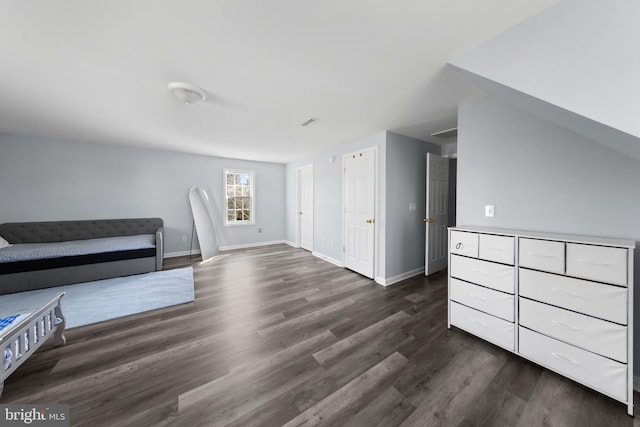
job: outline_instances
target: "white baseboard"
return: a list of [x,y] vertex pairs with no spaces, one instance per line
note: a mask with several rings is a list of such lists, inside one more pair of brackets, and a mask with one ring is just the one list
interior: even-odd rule
[[291,241],[285,240],[284,243],[288,244],[288,245],[293,247],[295,248],[299,248],[299,245],[298,247],[297,243]]
[[250,248],[254,247],[267,246],[271,245],[287,243],[286,241],[282,240],[278,240],[274,241],[262,242],[243,244],[238,245],[220,246],[218,250],[223,251],[238,249]]
[[194,255],[200,255],[201,251],[199,249],[195,249],[191,251],[183,251],[167,253],[164,254],[164,258],[169,258],[185,256]]
[[314,252],[313,250],[312,255],[324,260],[339,267],[343,267],[342,261],[337,260],[315,251]]
[[423,267],[413,270],[388,278],[377,277],[374,281],[379,284],[386,287],[397,283],[409,278],[425,273],[425,269],[426,268]]
[[[284,243],[294,245],[290,242],[282,240],[276,240],[278,241],[273,241],[253,243],[237,245],[220,246],[218,251],[223,251],[255,247],[265,246]],[[200,249],[195,249],[191,251],[184,251],[165,253],[163,258],[169,258],[192,255],[200,255],[201,252]]]

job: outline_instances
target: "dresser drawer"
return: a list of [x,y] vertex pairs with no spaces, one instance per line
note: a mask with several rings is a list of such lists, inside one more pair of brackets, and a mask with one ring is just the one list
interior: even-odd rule
[[522,296],[614,322],[626,325],[628,321],[627,310],[627,289],[621,287],[535,271],[521,268],[519,272],[519,294]]
[[514,246],[515,238],[508,236],[501,236],[485,234],[479,234],[479,258],[486,260],[514,265]]
[[624,363],[627,363],[627,328],[617,324],[526,299],[519,298],[519,324],[548,336]]
[[508,294],[472,284],[452,278],[451,281],[451,290],[450,299],[460,303],[511,322],[514,322],[514,295]]
[[589,352],[559,341],[520,327],[519,332],[519,352],[524,356],[543,366],[607,394],[617,399],[627,401],[627,365],[612,360]]
[[515,346],[515,330],[514,324],[498,318],[451,301],[450,306],[451,313],[450,314],[452,324],[484,339],[514,352]]
[[565,243],[553,241],[521,238],[519,240],[519,265],[523,267],[528,267],[533,269],[563,274],[565,270]]
[[515,267],[469,258],[452,255],[451,258],[450,272],[451,276],[460,279],[504,292],[514,294],[514,271]]
[[469,232],[451,231],[450,240],[450,253],[457,254],[477,258],[478,256],[478,249],[479,245],[478,234]]
[[567,260],[566,271],[568,275],[620,285],[627,286],[627,264],[628,250],[621,248],[617,248],[579,244],[567,243]]

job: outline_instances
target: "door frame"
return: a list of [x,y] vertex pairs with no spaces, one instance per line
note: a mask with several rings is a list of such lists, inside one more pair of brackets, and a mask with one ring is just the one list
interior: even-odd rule
[[374,155],[374,188],[373,192],[374,202],[374,239],[373,244],[374,248],[373,261],[373,280],[380,284],[384,282],[379,276],[379,268],[380,264],[379,259],[379,234],[381,218],[380,214],[379,195],[379,154],[378,145],[369,147],[342,154],[341,175],[341,229],[341,262],[343,267],[345,266],[346,250],[346,245],[345,232],[346,228],[345,223],[346,219],[345,212],[346,207],[345,198],[346,193],[345,188],[345,159],[349,156],[369,151],[373,151]]
[[[313,163],[311,163],[306,165],[300,166],[296,168],[296,203],[295,207],[296,209],[295,213],[296,219],[296,247],[301,249],[301,241],[302,237],[301,228],[301,217],[299,213],[301,210],[301,205],[302,201],[301,194],[302,188],[301,183],[301,179],[302,169],[310,167],[312,172],[312,178],[313,176]],[[315,206],[313,207],[314,211],[315,211]]]

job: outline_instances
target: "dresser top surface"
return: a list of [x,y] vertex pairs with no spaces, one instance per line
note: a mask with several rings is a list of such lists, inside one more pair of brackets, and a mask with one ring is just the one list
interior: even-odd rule
[[634,240],[611,238],[592,236],[575,235],[533,231],[473,226],[455,226],[448,229],[453,231],[474,232],[497,235],[512,236],[548,240],[566,241],[572,243],[579,243],[630,248],[635,249],[636,243]]

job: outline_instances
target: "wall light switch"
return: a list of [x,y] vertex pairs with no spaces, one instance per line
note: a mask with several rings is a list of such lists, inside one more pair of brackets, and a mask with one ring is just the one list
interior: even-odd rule
[[485,208],[485,217],[494,217],[494,205],[486,205]]
[[416,209],[416,203],[414,202],[410,202],[409,205],[409,211],[415,211]]

